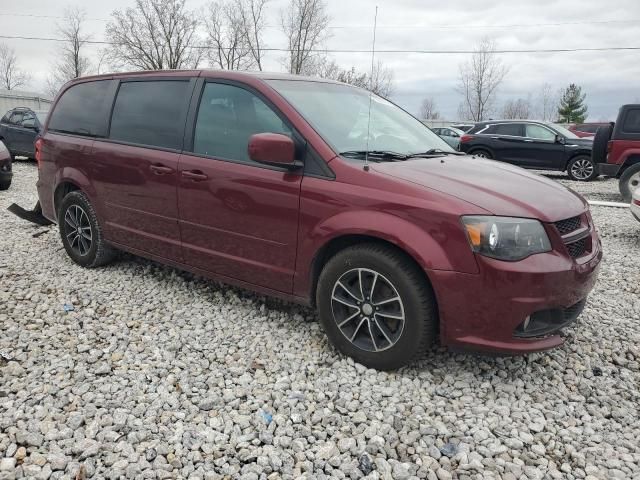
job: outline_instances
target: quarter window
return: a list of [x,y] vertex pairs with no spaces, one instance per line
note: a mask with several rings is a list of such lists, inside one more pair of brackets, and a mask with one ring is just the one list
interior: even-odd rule
[[178,150],[182,149],[185,119],[188,103],[189,81],[137,81],[121,83],[113,110],[109,138],[118,141]]
[[626,133],[640,133],[640,109],[630,109],[626,114],[623,126],[623,131]]
[[248,154],[248,143],[251,136],[258,133],[277,133],[292,136],[292,131],[269,106],[254,94],[242,88],[226,84],[206,83],[203,92],[198,112],[194,135],[193,149],[194,153],[227,159],[243,161],[250,161]]
[[76,84],[65,91],[51,114],[51,119],[49,123],[49,130],[56,132],[98,137],[106,137],[109,112],[113,98],[109,94],[110,88],[113,84],[111,80],[103,80]]
[[555,141],[556,134],[550,130],[546,128],[539,125],[533,124],[526,124],[526,137],[548,141]]

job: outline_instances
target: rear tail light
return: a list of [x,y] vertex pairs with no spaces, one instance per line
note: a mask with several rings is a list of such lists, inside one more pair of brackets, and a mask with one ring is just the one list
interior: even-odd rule
[[38,168],[39,170],[41,166],[41,150],[43,142],[42,138],[38,138],[35,142],[35,158],[37,162]]
[[635,200],[634,198],[633,203],[636,205],[640,206],[640,200],[636,199]]
[[460,137],[460,143],[465,143],[470,141],[474,138],[473,135],[465,134]]

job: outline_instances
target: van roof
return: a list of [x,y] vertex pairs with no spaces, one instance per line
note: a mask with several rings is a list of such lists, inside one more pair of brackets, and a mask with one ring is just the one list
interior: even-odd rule
[[285,80],[306,81],[341,84],[341,82],[323,78],[276,72],[246,71],[237,71],[214,69],[195,69],[193,70],[157,70],[137,71],[121,72],[104,74],[82,77],[75,79],[70,83],[83,82],[93,80],[121,78],[148,76],[176,76],[174,77],[196,76],[235,79],[239,80],[251,78],[257,78],[263,80]]

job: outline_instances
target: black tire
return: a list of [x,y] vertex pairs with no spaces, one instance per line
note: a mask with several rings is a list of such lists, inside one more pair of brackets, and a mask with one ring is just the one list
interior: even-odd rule
[[[87,196],[82,191],[76,190],[66,195],[62,201],[58,213],[58,224],[62,242],[67,253],[72,260],[83,267],[92,268],[106,264],[115,258],[116,251],[106,243],[96,213]],[[73,223],[80,226],[83,230],[84,235],[72,236],[76,232]]]
[[607,159],[607,145],[612,135],[614,123],[609,124],[598,128],[594,137],[591,156],[595,164],[606,163]]
[[567,173],[570,179],[576,181],[582,181],[586,182],[591,181],[598,177],[598,169],[592,157],[585,155],[577,155],[570,160],[567,166]]
[[491,153],[487,150],[483,149],[475,149],[470,152],[470,155],[488,159],[493,159],[493,157]]
[[[399,250],[375,243],[368,243],[347,248],[338,253],[327,262],[320,275],[316,292],[316,302],[321,323],[329,339],[339,351],[365,366],[381,370],[392,370],[409,364],[421,357],[436,337],[438,322],[437,308],[433,292],[423,273],[413,261]],[[350,301],[354,301],[338,285],[349,275],[357,275],[359,285],[365,284],[358,295],[365,300],[360,307],[346,306],[340,301],[336,300],[336,296],[344,296]],[[344,322],[344,318],[339,315],[343,309],[347,319],[354,313],[359,316],[350,324],[341,329],[337,322]],[[400,328],[400,321],[390,317],[385,320],[391,313],[389,309],[398,309],[404,319]],[[353,342],[346,336],[354,332],[361,335]],[[366,346],[359,346],[354,342],[366,342]],[[366,291],[374,291],[369,299]],[[394,295],[401,299],[393,302]],[[395,322],[396,327],[387,328]],[[380,302],[376,305],[374,297]],[[365,315],[370,315],[370,321]]]
[[631,202],[632,196],[632,191],[640,187],[640,162],[627,168],[622,174],[619,180],[619,190],[623,198],[624,202]]
[[0,181],[0,191],[8,190],[11,184],[12,180],[10,179],[8,180]]

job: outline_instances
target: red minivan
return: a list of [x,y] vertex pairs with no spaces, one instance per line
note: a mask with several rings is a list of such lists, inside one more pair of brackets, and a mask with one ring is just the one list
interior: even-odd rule
[[557,183],[510,165],[468,156],[455,151],[419,121],[395,105],[364,90],[336,82],[287,75],[204,70],[200,71],[164,71],[107,75],[74,80],[62,88],[36,146],[39,169],[38,192],[44,216],[58,223],[62,242],[69,256],[83,267],[96,267],[111,260],[119,249],[235,285],[317,307],[321,323],[334,346],[362,364],[379,369],[394,369],[417,359],[437,337],[446,346],[511,354],[545,350],[561,344],[560,329],[577,319],[596,280],[602,251],[586,200]]

